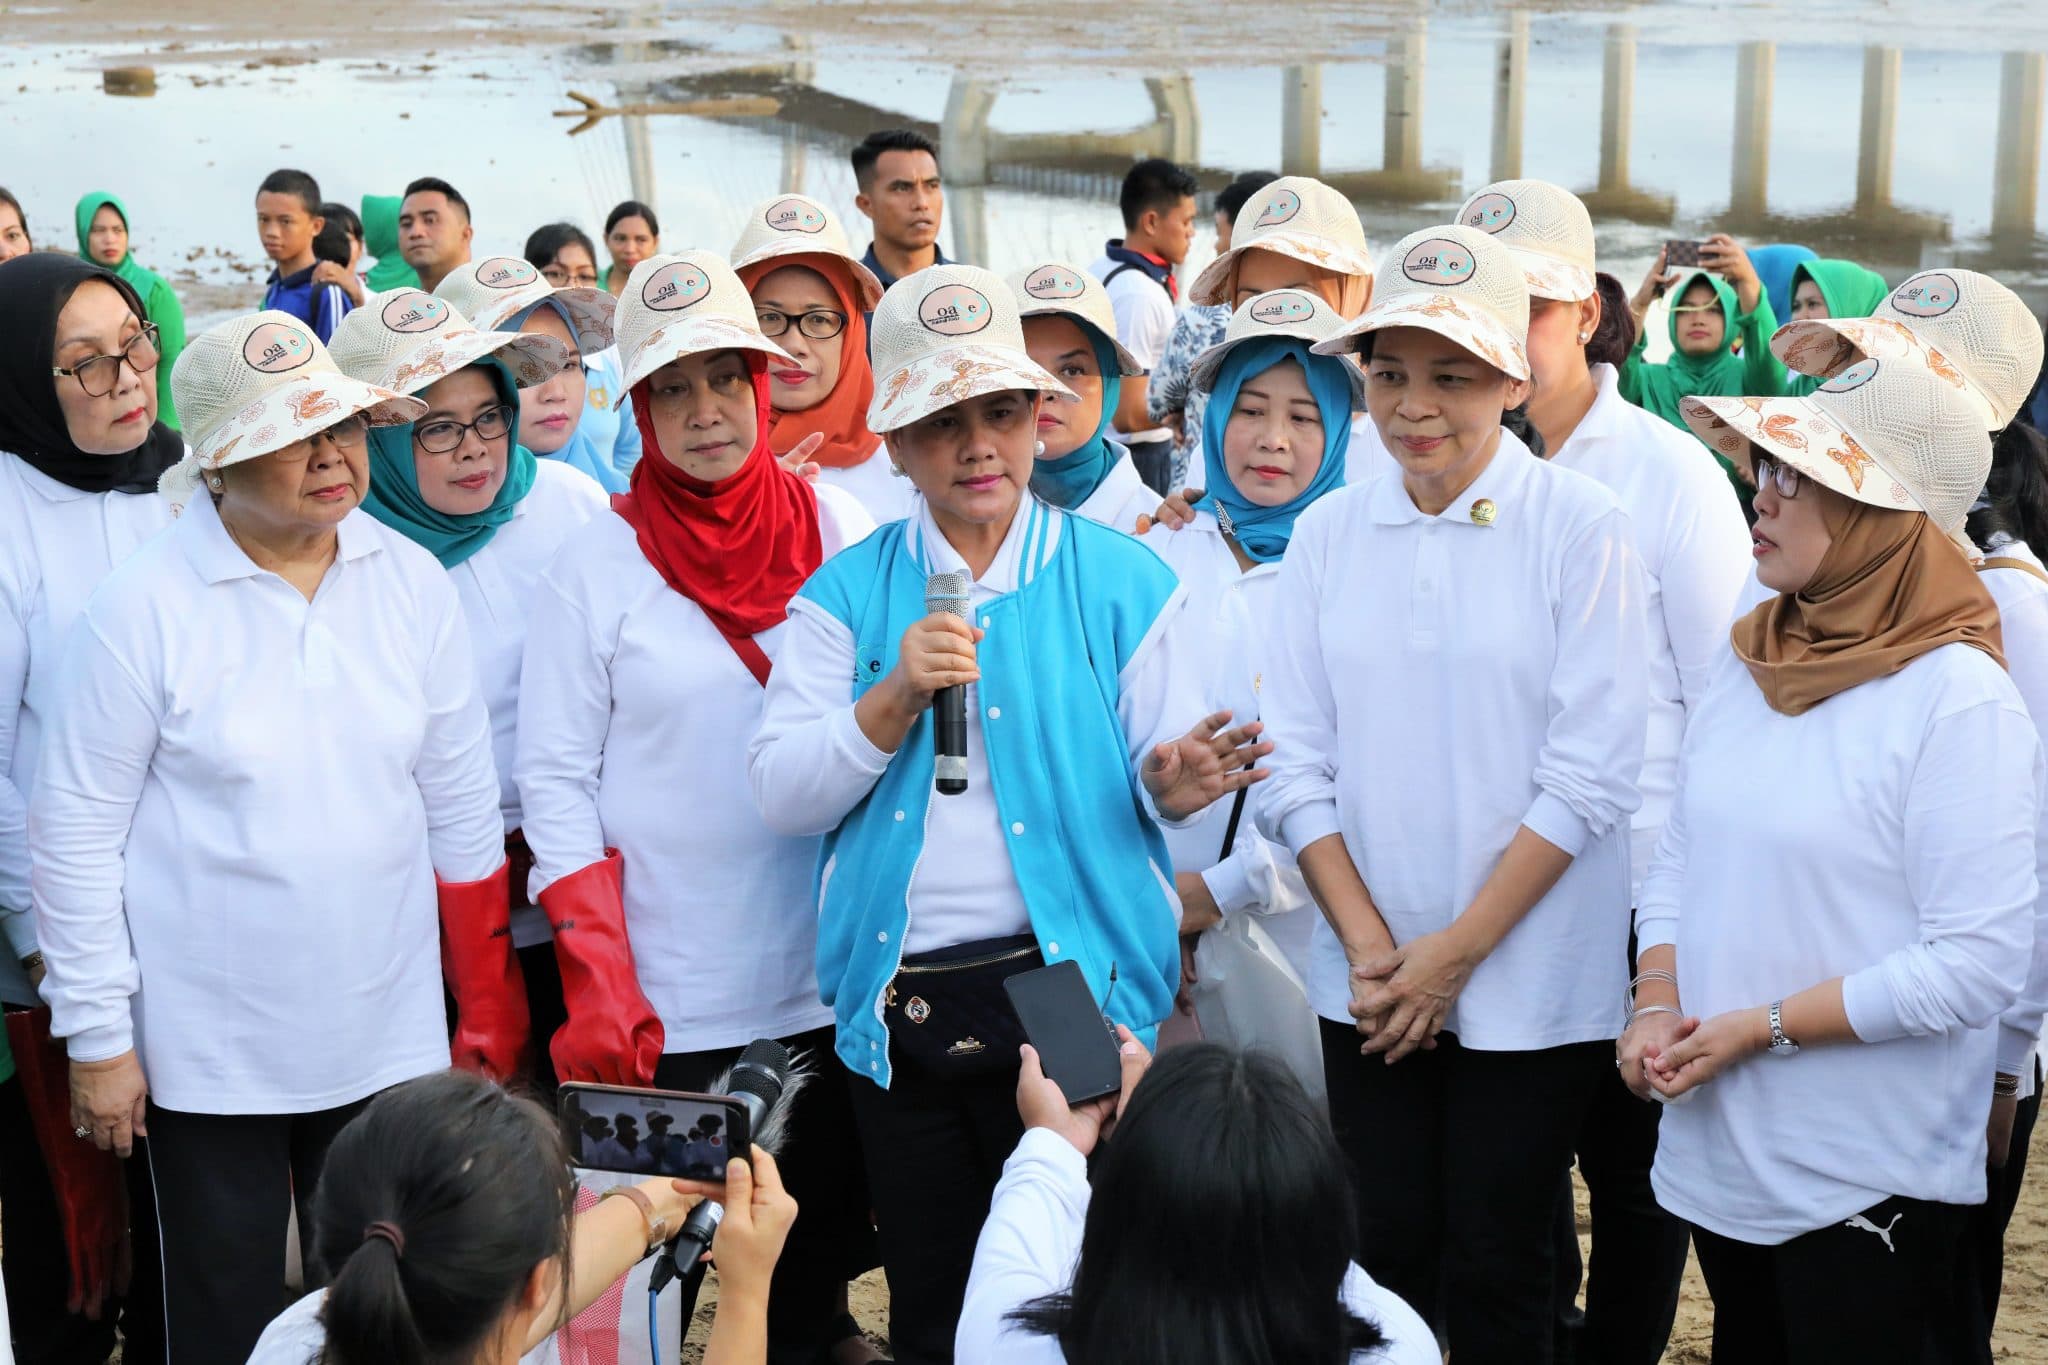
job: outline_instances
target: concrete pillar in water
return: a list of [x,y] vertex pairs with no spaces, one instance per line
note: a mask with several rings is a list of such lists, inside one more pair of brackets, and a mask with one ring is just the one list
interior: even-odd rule
[[2043,147],[2044,86],[2048,86],[2048,55],[2038,52],[2009,52],[2003,56],[1996,144],[1992,233],[1996,239],[2031,238],[2035,228],[2035,212]]
[[1864,53],[1856,201],[1859,206],[1889,204],[1892,198],[1896,121],[1901,65],[1900,48],[1869,45]]
[[1523,150],[1523,124],[1529,37],[1529,20],[1526,11],[1516,10],[1509,15],[1507,32],[1497,44],[1498,59],[1492,129],[1490,179],[1494,181],[1520,178],[1522,174]]
[[1630,151],[1632,136],[1633,94],[1636,60],[1636,31],[1631,24],[1613,24],[1608,27],[1604,44],[1598,186],[1601,191],[1623,192],[1630,188]]
[[948,187],[987,184],[990,169],[988,118],[995,96],[985,83],[956,73],[951,81],[940,131],[941,152]]
[[1416,173],[1422,171],[1421,133],[1427,20],[1418,16],[1409,28],[1388,38],[1383,130],[1383,172]]
[[1159,155],[1181,166],[1197,165],[1199,158],[1199,116],[1192,79],[1183,75],[1146,78],[1145,83],[1156,117],[1155,126],[1164,131],[1163,145]]
[[1775,44],[1769,41],[1753,41],[1739,45],[1737,79],[1734,99],[1736,114],[1730,209],[1732,217],[1754,221],[1767,213],[1770,124],[1774,82]]
[[1282,73],[1282,134],[1281,173],[1288,175],[1317,176],[1321,173],[1322,66],[1318,63],[1285,67]]

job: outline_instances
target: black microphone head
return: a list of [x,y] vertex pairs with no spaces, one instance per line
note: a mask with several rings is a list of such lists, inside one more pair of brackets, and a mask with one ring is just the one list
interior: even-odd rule
[[758,1039],[747,1045],[732,1066],[712,1088],[714,1093],[729,1095],[740,1100],[748,1112],[751,1142],[774,1154],[779,1149],[787,1126],[787,1117],[807,1075],[789,1049],[773,1039]]
[[941,572],[930,575],[927,584],[926,608],[928,613],[944,613],[965,619],[970,615],[971,597],[971,582],[966,574],[957,572]]

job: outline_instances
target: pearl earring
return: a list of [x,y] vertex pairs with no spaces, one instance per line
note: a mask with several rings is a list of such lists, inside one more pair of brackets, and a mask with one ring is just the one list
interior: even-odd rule
[[1578,337],[1579,344],[1583,345],[1589,342],[1591,333],[1587,332],[1581,332]]
[[224,492],[224,482],[220,477],[216,476],[210,480],[210,488],[215,492]]
[[1035,443],[1035,458],[1044,458],[1046,451],[1046,447],[1044,441],[1039,441]]

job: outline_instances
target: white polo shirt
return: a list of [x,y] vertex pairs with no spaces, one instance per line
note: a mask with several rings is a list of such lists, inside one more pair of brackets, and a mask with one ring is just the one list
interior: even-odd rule
[[[1536,459],[1505,430],[1496,454],[1474,483],[1438,517],[1422,514],[1395,473],[1327,495],[1300,517],[1277,583],[1274,642],[1261,699],[1275,751],[1259,815],[1264,828],[1295,851],[1340,832],[1396,944],[1445,928],[1466,910],[1522,826],[1574,856],[1560,880],[1475,970],[1444,1025],[1468,1048],[1530,1050],[1617,1036],[1631,902],[1627,818],[1637,806],[1647,695],[1641,573],[1626,518],[1610,493],[1586,477]],[[1334,933],[1317,924],[1309,996],[1323,1018],[1349,1023],[1347,963]]]
[[1119,442],[1111,442],[1117,454],[1115,462],[1101,483],[1073,512],[1077,515],[1126,534],[1136,535],[1139,516],[1152,516],[1161,506],[1162,497],[1144,483],[1128,453],[1128,449]]
[[310,602],[280,576],[258,569],[227,534],[210,499],[202,497],[102,583],[66,645],[62,705],[48,728],[29,818],[34,890],[49,970],[44,992],[73,1060],[105,1060],[138,1046],[153,1098],[170,1109],[217,1114],[300,1113],[332,1108],[449,1064],[435,881],[479,881],[505,861],[488,719],[455,589],[431,554],[357,510],[339,524],[337,556]]
[[[1104,284],[1112,306],[1118,341],[1149,371],[1158,365],[1171,334],[1178,310],[1166,287],[1138,267],[1122,268],[1126,263],[1114,260],[1105,254],[1090,265],[1090,272]],[[1159,426],[1131,433],[1116,433],[1126,445],[1172,439],[1171,429]]]
[[91,593],[113,568],[171,522],[170,504],[153,493],[85,493],[48,476],[14,455],[0,453],[0,771],[0,912],[9,950],[0,960],[0,997],[19,1004],[36,1003],[17,962],[38,946],[31,904],[27,809],[44,731],[61,697],[56,681],[63,641]]
[[2017,998],[2033,950],[2044,765],[2035,727],[2007,673],[1979,649],[1952,643],[1920,656],[1898,673],[1855,686],[1794,717],[1774,712],[1733,649],[1725,652],[1685,735],[1676,799],[1636,914],[1640,947],[1676,943],[1680,1005],[1699,1018],[1763,1006],[1839,976],[1847,1019],[1860,1041],[1806,1046],[1791,1058],[1758,1054],[1735,1064],[1662,1113],[1653,1181],[1659,1204],[1678,1216],[1730,1238],[1768,1246],[1843,1220],[1892,1195],[1956,1204],[1982,1202],[1996,1020]]
[[[535,866],[530,888],[536,900],[551,883],[600,860],[609,846],[623,854],[625,918],[639,984],[664,1025],[668,1052],[709,1050],[826,1026],[833,1016],[819,1001],[813,962],[816,936],[811,890],[819,840],[775,835],[748,796],[746,751],[761,718],[765,691],[698,604],[671,587],[643,554],[631,524],[606,514],[572,534],[541,580],[531,611],[518,706],[516,777]],[[866,536],[874,524],[853,497],[826,484],[816,489],[825,557]],[[779,667],[789,627],[780,623],[753,638]]]

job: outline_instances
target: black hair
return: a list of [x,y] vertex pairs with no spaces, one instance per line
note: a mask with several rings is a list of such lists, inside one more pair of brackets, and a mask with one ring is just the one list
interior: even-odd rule
[[469,202],[448,182],[439,178],[429,176],[415,179],[406,186],[403,197],[408,198],[417,193],[437,192],[443,195],[450,204],[460,208],[466,221],[472,220]]
[[931,139],[913,129],[882,129],[871,133],[853,148],[849,155],[858,190],[864,194],[872,190],[876,165],[883,154],[890,151],[923,152],[932,156],[935,164],[939,162],[939,148]]
[[646,221],[651,235],[658,237],[660,233],[658,220],[652,208],[643,202],[629,199],[616,205],[606,217],[604,230],[607,235],[625,218],[638,216]]
[[1191,198],[1199,193],[1199,184],[1190,172],[1170,161],[1160,158],[1148,158],[1137,163],[1126,173],[1118,202],[1126,231],[1135,229],[1146,211],[1170,209],[1184,198]]
[[314,1199],[315,1251],[331,1278],[321,1316],[327,1337],[321,1365],[429,1365],[471,1359],[540,1263],[557,1259],[566,1286],[575,1186],[563,1145],[544,1109],[472,1074],[449,1069],[386,1090],[341,1131],[330,1149]]
[[563,247],[573,243],[581,246],[595,264],[598,258],[595,243],[578,227],[568,222],[557,222],[537,228],[529,235],[524,248],[524,256],[528,263],[541,270],[555,263]]
[[1243,207],[1258,191],[1279,178],[1277,173],[1262,171],[1243,172],[1215,196],[1215,211],[1229,217],[1233,222]]
[[1163,1054],[1140,1081],[1113,1136],[1096,1155],[1080,1255],[1070,1290],[1029,1302],[1010,1317],[1030,1332],[1057,1338],[1069,1365],[1339,1365],[1386,1340],[1375,1326],[1348,1310],[1340,1293],[1356,1251],[1355,1207],[1344,1157],[1324,1116],[1284,1065],[1265,1053],[1197,1042]]
[[339,203],[325,203],[320,206],[319,214],[324,220],[322,229],[314,238],[312,250],[316,259],[347,267],[352,257],[351,240],[362,241],[363,230],[360,220],[353,210]]
[[17,198],[4,187],[0,187],[0,204],[4,204],[13,208],[23,228],[24,234],[28,234],[28,226],[25,211]]
[[1607,363],[1619,369],[1624,365],[1634,346],[1637,333],[1627,289],[1616,277],[1606,272],[1597,272],[1595,276],[1596,287],[1601,307],[1600,321],[1584,349],[1588,365]]
[[271,172],[259,185],[258,194],[269,193],[289,195],[299,198],[309,216],[317,216],[321,213],[322,195],[317,180],[305,172],[288,167]]

